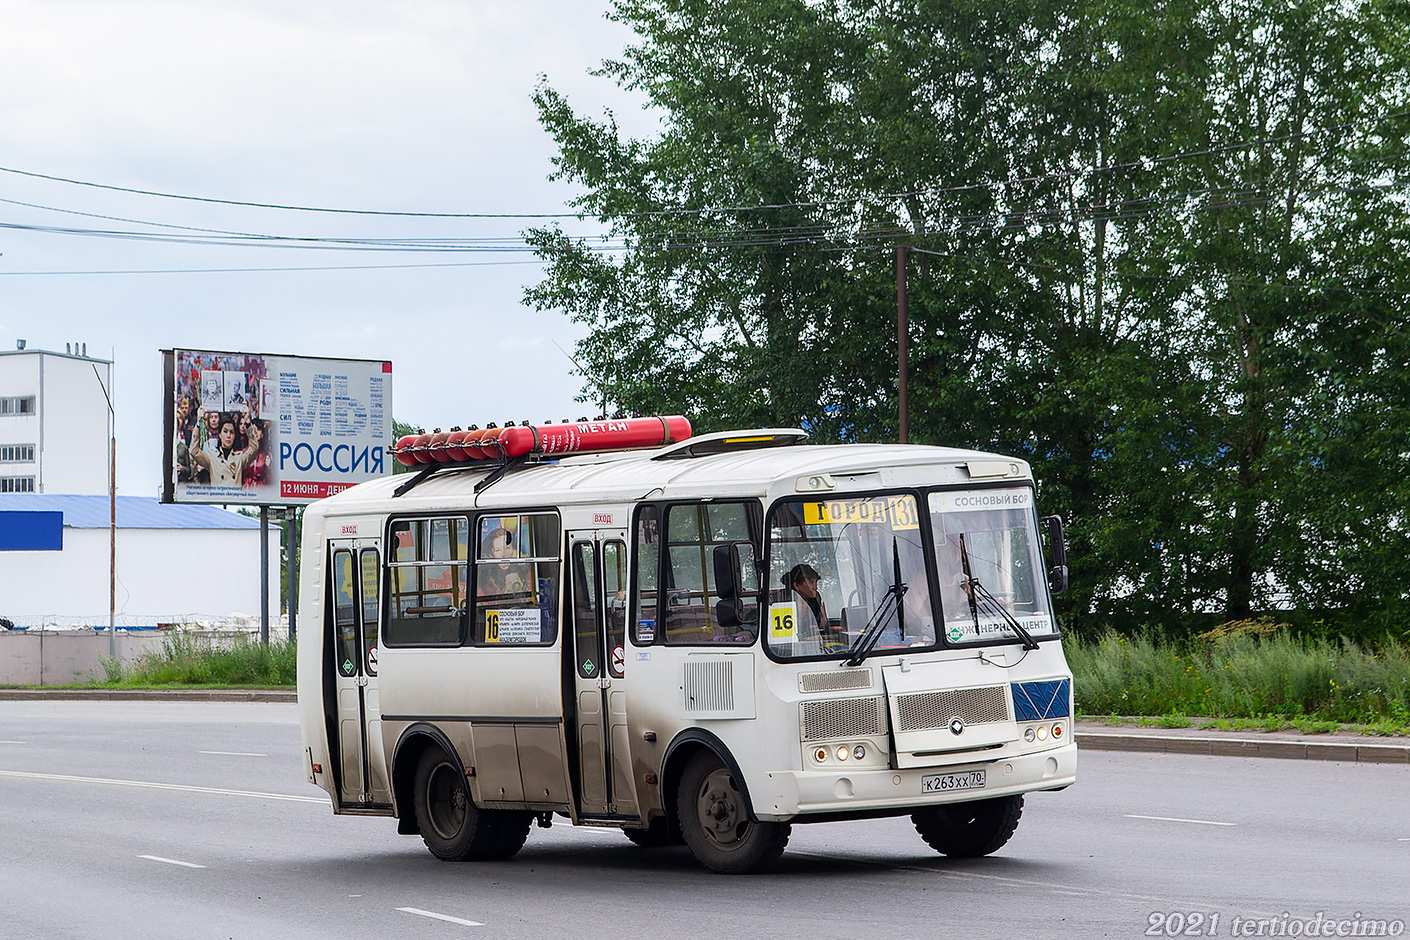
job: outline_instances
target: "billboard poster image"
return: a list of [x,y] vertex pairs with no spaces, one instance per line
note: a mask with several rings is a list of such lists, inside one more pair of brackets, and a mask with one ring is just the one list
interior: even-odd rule
[[386,362],[176,349],[163,351],[164,369],[165,476],[161,498],[167,502],[273,505],[301,505],[390,472],[391,402],[391,364]]

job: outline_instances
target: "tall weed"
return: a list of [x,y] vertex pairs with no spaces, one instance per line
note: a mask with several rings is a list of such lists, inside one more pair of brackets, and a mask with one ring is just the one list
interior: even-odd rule
[[1080,712],[1140,716],[1194,715],[1212,718],[1251,718],[1271,716],[1351,723],[1410,722],[1410,647],[1392,636],[1375,643],[1294,635],[1261,622],[1229,625],[1186,641],[1160,642],[1148,637],[1109,634],[1094,642],[1070,639],[1064,643],[1075,678]]

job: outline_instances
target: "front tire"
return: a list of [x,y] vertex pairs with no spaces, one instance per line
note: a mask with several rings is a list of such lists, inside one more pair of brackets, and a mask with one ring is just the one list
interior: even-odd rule
[[417,765],[414,784],[414,811],[424,843],[437,858],[447,861],[482,860],[504,857],[495,851],[500,848],[503,832],[495,813],[483,811],[473,806],[461,763],[437,747],[430,747],[421,755]]
[[691,759],[682,777],[677,798],[677,814],[683,839],[701,865],[715,872],[725,874],[744,874],[758,871],[778,858],[784,850],[791,832],[790,824],[761,822],[751,819],[744,795],[733,773],[712,753],[702,752]]
[[927,844],[942,854],[954,857],[979,857],[993,853],[1006,844],[1016,830],[1023,808],[1023,794],[932,807],[914,813],[911,818],[918,832]]

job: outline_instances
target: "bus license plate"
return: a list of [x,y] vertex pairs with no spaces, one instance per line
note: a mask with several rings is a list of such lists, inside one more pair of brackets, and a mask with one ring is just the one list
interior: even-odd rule
[[986,781],[986,772],[983,768],[963,773],[929,775],[922,777],[922,793],[939,793],[984,788]]

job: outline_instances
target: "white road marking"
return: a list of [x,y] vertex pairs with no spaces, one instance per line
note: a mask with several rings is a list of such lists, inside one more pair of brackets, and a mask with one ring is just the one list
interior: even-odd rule
[[11,771],[0,770],[0,777],[8,777],[132,787],[179,791],[300,802],[327,804],[327,798],[308,797],[286,794],[184,785],[144,781]]
[[1153,816],[1131,814],[1125,814],[1126,818],[1176,822],[1220,826],[1233,826],[1237,823],[1181,818]]
[[183,861],[152,855],[139,855],[138,858],[146,859],[159,862],[185,867],[197,869],[205,869],[207,866],[195,863]]
[[1410,841],[1410,838],[1400,838],[1396,841]]
[[25,745],[27,742],[15,740],[0,740],[0,744],[19,745]]
[[244,752],[231,752],[203,750],[197,753],[208,755],[227,756],[239,756],[262,757],[267,757],[268,753]]
[[402,907],[395,909],[399,911],[439,920],[467,926],[485,926],[482,923],[447,915],[415,908],[411,907]]

